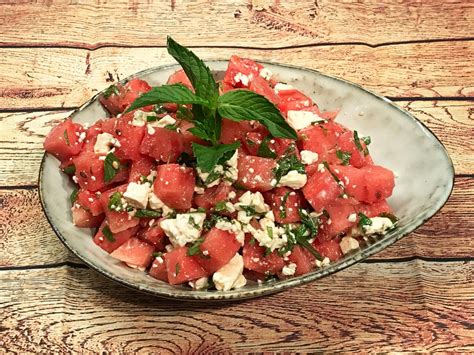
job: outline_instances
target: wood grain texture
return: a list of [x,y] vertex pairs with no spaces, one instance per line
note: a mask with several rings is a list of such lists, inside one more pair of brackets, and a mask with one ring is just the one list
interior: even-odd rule
[[474,335],[472,331],[474,308],[473,264],[460,262],[437,263],[414,261],[405,263],[383,264],[360,264],[313,283],[271,296],[243,302],[212,304],[196,304],[158,299],[126,289],[109,281],[90,270],[66,267],[24,271],[0,271],[0,330],[1,334],[0,349],[21,353],[45,351],[62,353],[80,351],[125,353],[159,351],[163,353],[195,353],[250,351],[359,351],[366,348],[374,352],[399,351],[474,351]]
[[[332,46],[277,50],[272,51],[228,48],[213,49],[203,48],[195,48],[196,53],[206,59],[228,58],[235,53],[258,60],[268,60],[310,68],[355,82],[380,94],[391,97],[474,97],[474,69],[470,59],[474,57],[474,41],[419,43],[373,48],[357,45]],[[81,105],[99,90],[105,88],[115,79],[125,77],[147,68],[173,62],[164,48],[114,48],[109,47],[91,51],[80,49],[58,48],[1,48],[2,58],[0,65],[0,110],[39,108],[76,107]]]
[[474,33],[472,26],[474,8],[469,1],[418,1],[408,0],[393,2],[389,1],[337,2],[326,0],[301,0],[295,1],[261,0],[214,1],[204,0],[193,1],[173,0],[129,0],[107,1],[103,0],[73,1],[66,0],[50,1],[29,1],[3,0],[0,6],[0,44],[13,46],[46,45],[92,48],[103,45],[148,46],[163,46],[167,35],[172,35],[187,45],[200,46],[228,46],[231,39],[233,46],[262,47],[268,48],[295,45],[304,45],[318,43],[364,42],[372,45],[403,40],[417,41],[444,38],[472,37]]
[[[0,113],[0,156],[0,186],[17,186],[32,185],[37,183],[38,172],[43,152],[42,144],[46,135],[55,124],[69,115],[71,111],[41,111],[39,112],[14,112]],[[396,103],[406,109],[423,122],[436,134],[445,145],[455,165],[457,174],[469,174],[474,173],[474,142],[473,138],[474,124],[474,103],[467,101],[411,101]]]
[[[9,190],[0,190],[0,267],[19,267],[67,262],[78,262],[76,258],[71,256],[57,238],[44,216],[40,206],[38,195],[36,189],[28,190],[21,189]],[[372,258],[378,260],[417,257],[442,259],[447,258],[472,257],[473,243],[474,219],[471,214],[474,207],[474,178],[458,178],[452,196],[442,211],[415,232]]]

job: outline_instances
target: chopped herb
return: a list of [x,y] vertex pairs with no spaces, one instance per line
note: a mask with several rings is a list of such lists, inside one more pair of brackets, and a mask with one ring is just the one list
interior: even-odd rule
[[280,249],[278,253],[281,256],[288,252],[292,250],[295,245],[297,244],[306,249],[317,259],[321,261],[324,259],[314,248],[309,242],[308,239],[311,239],[312,228],[308,225],[303,223],[292,229],[291,230],[289,225],[285,225],[285,228],[288,242],[286,246]]
[[157,218],[162,216],[162,213],[159,211],[152,210],[146,209],[138,209],[135,214],[134,217],[141,218]]
[[249,243],[251,246],[255,245],[256,240],[253,236],[249,241]]
[[271,226],[267,226],[267,233],[270,238],[273,239],[273,228]]
[[226,202],[227,201],[218,201],[214,207],[213,210],[217,212],[227,211]]
[[280,218],[284,219],[285,218],[287,217],[287,211],[286,206],[287,200],[291,192],[289,191],[287,192],[286,192],[281,201],[280,211],[279,212]]
[[230,219],[228,217],[219,215],[220,214],[212,213],[211,213],[209,217],[204,221],[204,225],[203,229],[206,231],[207,231],[213,228],[219,220],[223,220],[229,222],[230,222]]
[[154,252],[153,251],[152,256],[156,258],[164,256],[163,255],[163,253],[161,252]]
[[286,154],[282,158],[278,160],[278,165],[273,170],[274,175],[277,182],[278,183],[284,175],[288,174],[290,171],[294,170],[301,174],[305,174],[306,172],[305,167],[297,157],[293,154]]
[[121,163],[120,165],[120,161],[111,151],[106,157],[104,161],[104,181],[106,182],[110,182],[117,174],[120,169]]
[[368,226],[372,225],[372,223],[371,219],[366,216],[366,215],[361,212],[358,213],[359,218],[359,222],[358,224],[362,231],[364,226]]
[[254,207],[249,205],[239,205],[239,208],[244,211],[245,211],[247,216],[254,216],[260,214],[258,213],[257,213]]
[[199,213],[205,213],[207,212],[206,209],[202,208],[203,207],[198,207],[196,211],[194,212]]
[[270,274],[266,274],[265,277],[264,281],[267,282],[273,282],[278,280],[278,278],[274,275]]
[[184,152],[182,153],[181,153],[177,160],[177,163],[180,165],[186,165],[184,166],[195,168],[196,166],[196,159],[192,156],[189,154],[185,152]]
[[154,105],[153,110],[156,114],[164,114],[168,112],[162,105]]
[[169,124],[165,126],[164,127],[164,128],[172,131],[177,131],[178,127],[178,125],[176,124]]
[[253,140],[249,139],[246,139],[247,144],[250,146],[255,146],[256,144]]
[[340,179],[338,178],[330,168],[328,163],[325,161],[324,160],[323,164],[325,167],[333,177],[336,181],[338,184],[342,183]]
[[353,133],[354,142],[358,150],[362,152],[363,150],[363,148],[360,142],[360,137],[359,139],[358,133],[355,129]]
[[371,142],[371,140],[370,136],[359,138],[358,133],[357,131],[354,131],[354,141],[356,146],[358,150],[364,153],[364,155],[368,155],[369,154],[368,147],[363,148],[360,142],[361,139],[367,147]]
[[247,189],[247,188],[238,182],[235,182],[233,185],[236,189],[242,191],[246,191]]
[[341,161],[343,166],[344,165],[349,165],[349,163],[351,158],[351,154],[352,153],[339,150],[336,150],[336,155]]
[[267,247],[265,250],[264,257],[265,255],[265,257],[270,255],[272,252],[272,250],[271,249]]
[[205,184],[203,185],[208,185],[210,184],[221,177],[221,173],[215,170],[211,171],[203,183]]
[[200,227],[196,222],[193,216],[190,216],[188,220],[188,224],[192,226],[194,228],[198,230],[200,229]]
[[362,137],[361,139],[366,145],[370,145],[371,143],[371,137],[369,136],[365,136],[367,137]]
[[190,256],[201,254],[202,252],[200,248],[201,244],[204,242],[204,238],[202,237],[200,238],[198,238],[188,249],[187,255]]
[[118,209],[122,209],[122,195],[120,192],[116,191],[109,197],[108,208],[110,210],[116,211]]
[[63,169],[63,172],[68,175],[73,175],[75,174],[76,168],[74,164],[73,164],[71,165],[70,165]]
[[115,242],[116,240],[113,235],[113,234],[109,228],[110,227],[106,226],[102,229],[102,233],[106,238],[107,240],[111,242]]
[[158,117],[157,116],[153,116],[151,115],[146,117],[147,122],[154,122],[158,120]]
[[175,277],[178,276],[178,275],[180,271],[180,265],[181,264],[177,263],[175,265]]
[[274,137],[268,136],[263,139],[263,140],[260,145],[257,152],[257,156],[266,158],[270,158],[275,159],[278,155],[270,148],[269,143],[273,138]]
[[71,192],[70,196],[70,200],[71,204],[74,204],[77,199],[79,190],[76,188]]
[[70,142],[69,139],[66,128],[63,133],[64,138],[66,142],[67,146],[70,146]]
[[316,235],[317,235],[319,227],[319,218],[315,217],[313,217],[305,210],[300,208],[298,211],[301,219],[301,223],[305,226],[309,232],[309,237],[312,238]]
[[104,98],[108,98],[112,95],[119,95],[120,93],[119,89],[118,89],[117,85],[113,84],[112,84],[103,92],[103,96]]

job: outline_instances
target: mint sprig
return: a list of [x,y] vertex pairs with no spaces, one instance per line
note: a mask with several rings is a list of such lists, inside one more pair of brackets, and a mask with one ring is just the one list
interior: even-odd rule
[[180,84],[166,85],[154,88],[134,101],[127,112],[144,106],[163,103],[192,104],[192,115],[194,127],[187,130],[194,135],[210,143],[210,146],[193,144],[193,151],[197,161],[197,165],[204,171],[212,171],[215,165],[225,156],[232,153],[238,148],[239,144],[219,144],[223,117],[236,121],[255,120],[263,124],[274,137],[297,139],[297,134],[287,123],[275,105],[259,94],[246,90],[234,90],[219,96],[218,86],[210,70],[201,59],[188,49],[180,45],[169,36],[167,42],[168,53],[180,64],[193,86],[195,93]]

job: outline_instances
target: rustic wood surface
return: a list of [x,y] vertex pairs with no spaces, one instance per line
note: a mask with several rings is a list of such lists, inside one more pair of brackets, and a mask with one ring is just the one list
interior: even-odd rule
[[[417,351],[474,352],[474,289],[473,276],[474,234],[474,26],[474,4],[470,1],[369,1],[359,2],[259,0],[216,1],[104,0],[0,0],[0,353],[79,352],[161,353],[279,351],[413,352]],[[319,281],[268,297],[224,304],[196,304],[157,299],[120,287],[90,270],[66,250],[53,233],[40,208],[37,190],[37,174],[43,152],[41,143],[50,128],[110,82],[146,68],[172,62],[164,47],[167,33],[191,47],[205,59],[227,58],[234,53],[254,58],[304,66],[350,80],[391,98],[418,118],[437,134],[452,156],[457,176],[452,196],[441,212],[411,235],[368,260]]]

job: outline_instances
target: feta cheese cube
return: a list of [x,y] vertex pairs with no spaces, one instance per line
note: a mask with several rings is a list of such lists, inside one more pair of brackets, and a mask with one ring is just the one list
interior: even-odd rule
[[159,120],[152,122],[151,125],[153,127],[163,128],[169,125],[173,125],[177,122],[176,121],[173,117],[169,115],[165,115],[164,117]]
[[152,112],[147,112],[140,110],[135,110],[134,113],[133,118],[131,122],[131,125],[139,127],[145,126],[145,125],[147,122],[147,117],[150,116],[156,117],[157,116],[156,113]]
[[277,94],[280,90],[281,91],[293,90],[295,88],[292,86],[287,84],[281,83],[277,83],[274,88],[274,90]]
[[182,214],[177,214],[176,219],[166,219],[161,221],[160,225],[174,246],[183,246],[187,243],[193,242],[200,237],[203,227],[204,221],[206,217],[206,213],[184,213]]
[[207,277],[203,277],[194,281],[190,281],[188,284],[195,290],[199,290],[206,289],[209,285],[208,279]]
[[169,215],[175,211],[162,202],[157,195],[152,192],[150,192],[148,198],[148,204],[151,209],[156,210],[162,210],[162,213],[165,217]]
[[122,194],[127,203],[132,206],[143,209],[147,207],[148,201],[148,196],[150,192],[150,185],[147,183],[143,184],[139,184],[132,182],[128,184],[126,191]]
[[295,274],[297,266],[295,263],[291,263],[289,264],[284,266],[282,270],[282,274],[286,276],[291,276]]
[[300,130],[305,128],[316,122],[321,122],[325,120],[316,114],[310,111],[296,111],[290,110],[287,114],[287,120],[289,125],[296,130]]
[[243,231],[242,226],[238,221],[234,220],[228,221],[223,219],[219,219],[216,224],[215,228],[235,234],[236,238],[237,241],[243,245],[244,244],[245,234]]
[[279,184],[279,186],[285,186],[289,187],[293,189],[299,189],[303,187],[304,187],[307,182],[307,176],[306,174],[302,174],[295,170],[291,170],[285,175],[281,177]]
[[393,228],[394,226],[393,222],[388,218],[384,217],[372,217],[374,218],[370,218],[370,219],[372,223],[371,225],[363,225],[362,227],[365,235],[380,234],[384,234],[389,230]]
[[235,206],[237,210],[242,210],[242,206],[249,206],[254,208],[255,212],[260,213],[265,213],[269,211],[270,207],[265,203],[263,195],[259,192],[254,193],[250,191],[246,191],[239,199]]
[[243,287],[246,283],[246,279],[242,274],[244,266],[242,257],[240,254],[236,254],[229,262],[214,273],[213,277],[213,281],[217,290],[226,291]]
[[99,155],[107,155],[110,151],[114,145],[115,139],[111,134],[107,133],[102,133],[97,136],[96,144],[95,142],[94,149],[94,153],[98,154]]
[[342,250],[343,254],[346,254],[350,252],[359,248],[359,243],[355,238],[348,236],[346,236],[342,238],[339,244],[340,244],[341,252]]
[[273,74],[269,69],[265,68],[264,68],[260,71],[259,75],[265,79],[266,80],[270,80]]
[[348,221],[351,222],[356,222],[357,218],[357,215],[354,213],[350,214],[348,217]]
[[239,72],[234,76],[234,79],[235,83],[239,83],[240,82],[243,86],[248,87],[249,85],[249,76],[246,75]]
[[318,154],[309,150],[303,150],[300,152],[301,158],[301,162],[306,165],[312,164],[318,160]]

